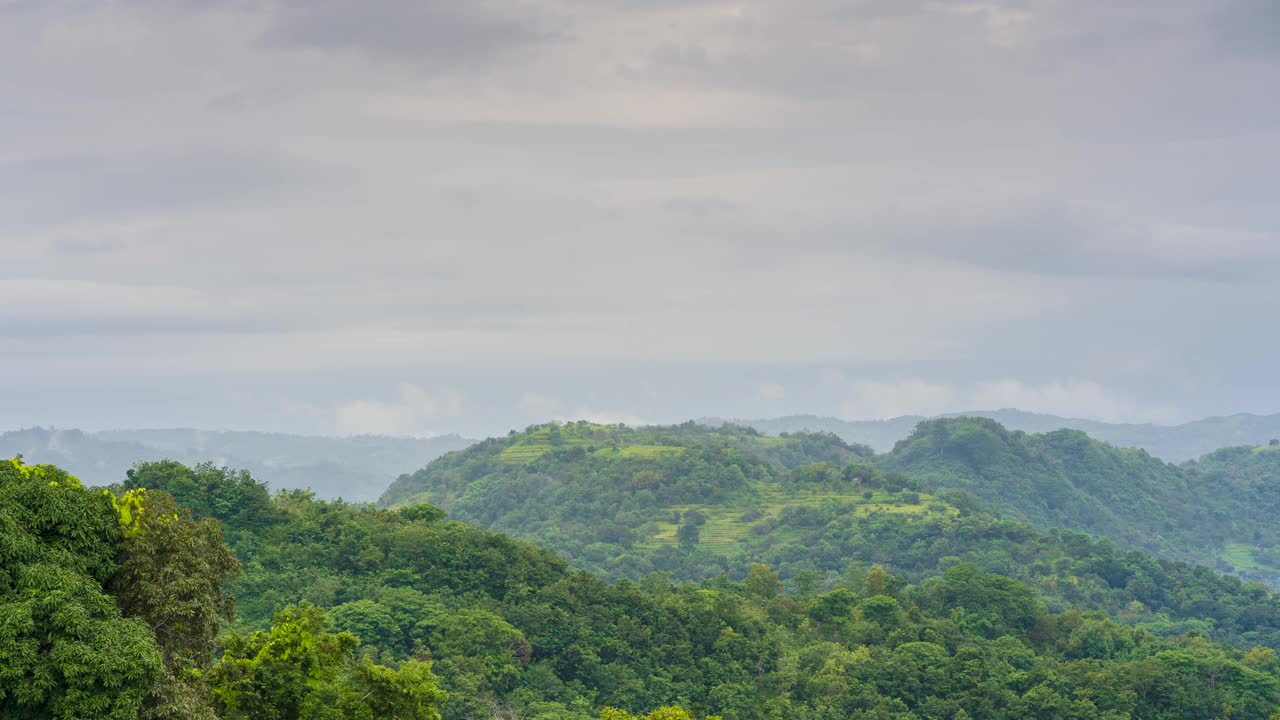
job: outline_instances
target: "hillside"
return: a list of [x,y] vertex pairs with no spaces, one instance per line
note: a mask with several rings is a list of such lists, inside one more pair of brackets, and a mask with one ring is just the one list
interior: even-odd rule
[[985,417],[926,420],[890,453],[877,458],[878,466],[905,473],[929,486],[970,492],[1002,512],[1044,528],[1063,527],[1112,538],[1123,547],[1144,549],[1163,557],[1211,565],[1242,576],[1280,585],[1280,566],[1272,549],[1280,542],[1280,526],[1273,521],[1280,509],[1280,464],[1275,453],[1244,448],[1215,452],[1199,462],[1181,466],[1168,464],[1140,450],[1115,448],[1072,429],[1039,434],[1011,431]]
[[[248,626],[235,629],[233,639],[268,623],[270,609],[308,599],[327,611],[337,630],[360,636],[365,654],[393,668],[413,657],[432,657],[431,671],[449,698],[439,705],[445,720],[522,717],[531,720],[629,720],[631,715],[674,704],[729,720],[873,718],[948,719],[1213,717],[1229,705],[1232,717],[1264,719],[1280,709],[1280,664],[1272,650],[1218,647],[1195,635],[1162,641],[1150,632],[1117,624],[1098,613],[1050,610],[1030,587],[961,563],[912,585],[874,566],[842,579],[827,593],[805,586],[788,595],[771,569],[755,564],[742,577],[679,585],[659,575],[613,585],[566,567],[558,557],[525,543],[441,518],[440,510],[421,504],[390,511],[320,501],[298,493],[268,497],[262,485],[210,470],[194,471],[171,463],[138,468],[126,485],[172,491],[181,502],[219,519],[244,565],[244,577],[233,586]],[[693,714],[672,710],[653,714],[649,720],[692,720]],[[551,439],[534,431],[506,449]],[[519,463],[528,449],[508,454],[505,461]],[[226,676],[216,665],[211,677]]]
[[[561,559],[530,544],[445,519],[440,509],[419,503],[392,510],[318,500],[304,490],[275,494],[244,473],[167,462],[138,465],[120,487],[97,491],[56,467],[0,464],[0,717],[208,720],[395,718],[403,720],[692,720],[700,716],[727,720],[948,719],[1165,718],[1220,717],[1265,720],[1280,710],[1280,662],[1272,649],[1217,646],[1204,638],[1224,608],[1221,597],[1200,597],[1196,611],[1164,640],[1150,629],[1119,624],[1100,613],[1048,608],[1034,588],[959,562],[914,584],[877,566],[855,568],[826,592],[800,582],[786,595],[778,574],[756,563],[740,578],[676,584],[661,575],[611,584],[567,567]],[[1243,617],[1280,619],[1276,598],[1263,595]],[[1156,581],[1162,592],[1183,592],[1183,579]],[[533,452],[526,449],[506,456],[514,465]],[[525,441],[555,443],[550,431]]]
[[543,543],[565,554],[581,567],[611,577],[638,577],[655,568],[673,569],[671,558],[696,545],[707,565],[680,573],[684,578],[707,577],[732,564],[741,570],[761,544],[777,540],[771,528],[833,504],[852,514],[893,513],[926,516],[956,512],[930,497],[906,487],[844,470],[859,458],[855,449],[831,435],[800,434],[769,438],[744,427],[724,426],[715,429],[693,424],[641,429],[580,423],[538,426],[507,437],[487,440],[396,480],[379,502],[385,506],[427,502],[446,508],[454,518]]
[[[1262,416],[1247,414],[1208,418],[1176,425],[1110,423],[1005,409],[994,411],[972,411],[945,415],[940,417],[983,417],[994,420],[1009,429],[1032,433],[1045,433],[1060,429],[1078,430],[1117,447],[1141,448],[1156,457],[1172,462],[1189,461],[1219,448],[1244,445],[1258,446],[1280,437],[1280,414]],[[785,432],[831,432],[852,443],[864,443],[878,452],[889,452],[895,443],[908,437],[918,423],[929,418],[922,416],[905,416],[886,420],[852,421],[809,415],[798,415],[778,418],[733,421],[773,435]],[[719,424],[721,420],[708,420],[709,424]]]
[[86,482],[100,486],[120,481],[127,469],[139,461],[173,459],[189,464],[211,462],[219,466],[244,468],[276,489],[310,488],[322,497],[372,502],[393,478],[441,455],[467,446],[471,441],[452,435],[430,438],[370,436],[342,437],[305,436],[256,432],[224,432],[184,429],[82,431],[33,428],[0,434],[0,458],[21,455],[29,462],[75,467]]
[[1034,586],[1053,610],[1085,606],[1105,610],[1159,633],[1177,633],[1194,626],[1230,642],[1280,644],[1280,608],[1264,589],[1193,566],[1120,551],[1114,543],[1067,531],[1041,532],[1024,523],[991,515],[967,493],[948,490],[938,497],[908,476],[871,467],[833,435],[760,436],[740,427],[709,428],[696,425],[637,429],[576,423],[564,426],[542,426],[480,443],[397,480],[380,502],[388,507],[429,501],[447,510],[451,517],[534,541],[562,554],[574,565],[611,578],[641,579],[656,571],[686,580],[743,576],[754,561],[776,568],[790,587],[826,586],[877,563],[916,583],[965,561]]

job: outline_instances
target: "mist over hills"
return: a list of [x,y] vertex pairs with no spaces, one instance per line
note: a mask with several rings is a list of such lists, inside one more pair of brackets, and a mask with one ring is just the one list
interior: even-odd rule
[[87,484],[103,486],[121,482],[129,468],[141,461],[172,459],[188,464],[210,462],[219,466],[248,470],[254,477],[269,484],[273,490],[311,488],[321,499],[341,498],[355,502],[373,501],[397,475],[422,465],[446,453],[469,446],[472,441],[453,434],[427,438],[365,435],[349,437],[310,436],[246,431],[214,431],[178,428],[168,429],[109,430],[96,432],[38,427],[0,433],[0,458],[21,455],[30,463],[47,463],[72,468]]
[[[919,422],[934,417],[982,417],[994,420],[1006,428],[1031,433],[1044,433],[1062,429],[1080,430],[1092,437],[1115,446],[1141,448],[1156,457],[1178,463],[1196,459],[1224,447],[1264,445],[1280,436],[1280,414],[1258,415],[1243,413],[1220,417],[1211,417],[1175,425],[1113,423],[1028,412],[1015,409],[1002,409],[991,411],[971,411],[933,416],[903,416],[890,419],[853,421],[813,415],[794,415],[774,418],[730,420],[770,434],[801,431],[831,432],[850,442],[866,444],[878,452],[889,452],[897,442],[909,437]],[[715,425],[725,421],[718,418],[708,418],[702,422]]]

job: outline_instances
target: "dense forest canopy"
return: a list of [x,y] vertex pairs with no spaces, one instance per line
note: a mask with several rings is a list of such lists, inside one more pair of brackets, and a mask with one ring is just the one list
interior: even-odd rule
[[1280,456],[1267,447],[1223,449],[1180,467],[1156,459],[1141,450],[1115,448],[1071,429],[1038,434],[1009,431],[994,421],[978,417],[923,421],[913,434],[876,461],[883,468],[900,471],[932,487],[963,490],[988,502],[996,510],[1044,528],[1070,528],[1109,538],[1124,547],[1145,549],[1161,557],[1209,565],[1241,576],[1280,585],[1280,522]]
[[[949,444],[938,454],[922,442],[942,430],[928,424],[890,456],[818,432],[769,437],[739,426],[632,428],[576,423],[537,426],[455,452],[392,484],[379,507],[324,500],[305,490],[272,491],[248,472],[168,461],[138,464],[109,489],[92,489],[55,466],[0,462],[0,718],[484,718],[550,720],[837,718],[1255,718],[1273,720],[1280,711],[1280,599],[1263,585],[1119,547],[1109,540],[999,517],[959,481],[931,483],[889,468],[900,462],[958,454]],[[1063,459],[1083,455],[1101,469],[1118,460],[1251,488],[1264,487],[1280,454],[1265,448],[1227,449],[1181,469],[1069,434],[1044,439],[1006,431],[1009,443],[1046,441]],[[946,441],[987,451],[999,427],[945,420]],[[1123,464],[1112,472],[1142,487],[1160,482]],[[1038,496],[1010,483],[1007,504]],[[1016,457],[1041,461],[1050,450],[1035,447]],[[548,549],[458,520],[536,540]],[[1024,471],[1009,477],[1049,482]]]
[[[401,477],[384,496],[383,503],[429,501],[446,509],[455,518],[531,540],[562,553],[574,565],[611,578],[640,579],[653,572],[668,572],[678,579],[694,581],[722,574],[741,578],[753,562],[768,562],[790,585],[830,586],[846,573],[851,563],[879,564],[916,583],[966,561],[1034,586],[1052,609],[1095,608],[1164,636],[1194,627],[1239,645],[1259,643],[1280,649],[1280,603],[1267,588],[1204,568],[1124,549],[1111,541],[1064,529],[1043,530],[994,514],[989,506],[1036,502],[1049,493],[1025,485],[1037,479],[1031,458],[1017,456],[1022,465],[990,480],[986,487],[938,491],[902,473],[880,469],[914,457],[922,446],[912,441],[890,456],[878,456],[825,433],[766,437],[733,425],[715,429],[694,425],[640,429],[579,424],[535,427],[440,458],[419,472]],[[1129,472],[1126,461],[1151,471],[1181,472],[1138,451],[1119,451],[1070,432],[1062,437],[1098,457],[1108,482],[1159,483]],[[962,419],[922,425],[921,438],[937,427],[968,427]],[[989,421],[977,420],[977,431],[1014,437]],[[977,501],[967,490],[982,491],[991,503]],[[1134,548],[1133,534],[1118,534]],[[1056,524],[1023,514],[1049,528]]]
[[[807,585],[788,593],[775,570],[757,563],[738,581],[722,577],[691,585],[654,574],[640,582],[606,583],[527,543],[444,519],[441,510],[420,504],[389,510],[319,500],[300,490],[272,495],[246,474],[167,463],[140,466],[114,491],[89,490],[61,471],[12,463],[0,475],[0,547],[8,551],[0,594],[1,715],[9,717],[300,718],[533,718],[541,720],[683,720],[716,714],[725,718],[1174,718],[1199,717],[1268,718],[1280,708],[1280,663],[1272,649],[1218,646],[1195,631],[1167,640],[1088,611],[1050,612],[1032,587],[964,563],[914,585],[878,566],[855,570],[826,593]],[[64,587],[61,602],[80,602],[94,620],[69,622],[64,613],[42,614],[41,590]],[[233,596],[239,616],[211,646],[212,614],[228,617]],[[100,644],[116,654],[85,655],[86,644]],[[155,580],[177,575],[193,579],[177,586]]]

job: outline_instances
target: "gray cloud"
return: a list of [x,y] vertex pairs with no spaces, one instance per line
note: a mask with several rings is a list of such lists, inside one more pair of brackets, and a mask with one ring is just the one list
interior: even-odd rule
[[552,39],[557,30],[542,13],[518,3],[452,2],[445,0],[374,0],[367,2],[280,0],[273,8],[263,38],[268,44],[325,51],[354,51],[376,59],[409,61],[442,70],[475,63],[486,64]]
[[1280,6],[1269,0],[1226,0],[1214,16],[1214,27],[1218,33],[1217,38],[1222,48],[1228,51],[1247,55],[1280,53]]
[[[109,220],[156,212],[172,213],[231,204],[237,201],[261,202],[274,191],[308,182],[302,163],[271,154],[226,150],[196,150],[170,154],[155,153],[142,155],[132,153],[92,154],[78,153],[41,155],[0,165],[0,227],[51,223],[68,223],[92,218]],[[94,239],[66,241],[61,246],[71,248],[93,246]]]
[[[840,413],[857,395],[837,396],[817,378],[835,368],[879,408],[993,397],[1134,417],[1229,411],[1280,402],[1273,369],[1280,345],[1265,329],[1280,311],[1280,211],[1274,201],[1280,145],[1280,100],[1267,91],[1280,66],[1267,36],[1268,2],[943,2],[699,0],[528,3],[292,2],[157,3],[2,3],[0,7],[0,129],[10,141],[0,147],[0,333],[23,347],[0,358],[0,393],[51,414],[29,420],[77,425],[65,388],[73,386],[103,424],[151,424],[167,397],[198,393],[188,424],[234,424],[240,416],[333,431],[335,422],[443,431],[580,411],[652,419],[806,411]],[[136,404],[101,388],[131,386]]]

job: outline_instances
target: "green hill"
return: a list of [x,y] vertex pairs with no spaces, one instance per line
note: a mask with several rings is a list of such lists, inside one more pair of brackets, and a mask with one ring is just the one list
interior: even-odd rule
[[1051,609],[1087,608],[1103,610],[1160,634],[1175,634],[1194,627],[1229,642],[1280,644],[1280,605],[1264,588],[1202,568],[1118,549],[1114,543],[1069,531],[1041,532],[1022,522],[995,516],[970,494],[950,489],[937,495],[904,474],[872,467],[850,446],[832,435],[803,434],[772,438],[733,425],[715,429],[697,425],[637,429],[576,423],[562,426],[543,426],[485,441],[400,478],[383,497],[384,507],[429,502],[448,510],[451,517],[536,542],[561,554],[576,566],[612,578],[641,580],[653,572],[666,572],[679,579],[697,581],[716,576],[743,577],[753,562],[769,563],[792,587],[829,586],[875,562],[916,583],[966,562],[1035,587]]
[[[168,462],[139,465],[112,491],[91,489],[55,467],[0,464],[0,717],[213,720],[284,718],[625,720],[653,710],[647,720],[690,720],[702,716],[738,720],[1135,718],[1229,717],[1265,720],[1280,710],[1280,661],[1272,649],[1217,646],[1204,638],[1224,598],[1202,598],[1201,614],[1167,639],[1094,612],[1055,611],[1026,585],[960,562],[913,585],[878,566],[854,569],[826,592],[802,581],[787,595],[777,574],[759,563],[739,578],[678,584],[661,575],[609,584],[530,544],[445,519],[440,509],[418,503],[391,510],[319,500],[304,490],[271,494],[248,474]],[[640,453],[649,459],[697,453],[692,442],[681,452]],[[553,448],[566,438],[524,436]],[[732,445],[751,443],[730,431]],[[808,482],[836,482],[813,474]]]
[[[439,509],[422,504],[387,510],[315,500],[299,492],[269,496],[251,479],[169,464],[139,467],[126,485],[172,491],[183,503],[220,518],[245,569],[234,588],[248,626],[265,626],[272,610],[304,599],[326,608],[337,629],[360,635],[366,655],[392,668],[412,657],[428,657],[448,700],[439,706],[446,720],[523,717],[532,720],[579,720],[627,717],[600,710],[611,706],[639,713],[674,704],[729,720],[881,718],[1150,718],[1209,717],[1230,705],[1233,717],[1265,719],[1280,708],[1280,663],[1272,650],[1217,646],[1194,634],[1170,639],[1115,623],[1097,612],[1051,611],[1030,587],[961,562],[914,585],[874,567],[853,572],[824,593],[807,586],[785,595],[777,575],[757,564],[741,577],[681,585],[659,575],[611,584],[566,566],[561,559],[537,547],[442,518]],[[751,444],[730,430],[728,444]],[[540,444],[536,431],[522,438]]]
[[1045,528],[1063,527],[1111,538],[1123,547],[1144,549],[1163,557],[1210,565],[1242,576],[1280,584],[1280,563],[1272,550],[1280,543],[1280,492],[1280,454],[1246,448],[1221,450],[1185,467],[1168,464],[1140,450],[1115,448],[1072,429],[1036,434],[1008,430],[991,419],[957,418],[925,421],[890,453],[877,458],[878,466],[908,474],[929,486],[970,492],[999,511]]
[[[761,544],[775,539],[773,529],[795,516],[837,504],[852,517],[889,513],[923,516],[953,514],[957,512],[898,478],[887,484],[881,476],[852,471],[852,463],[861,459],[857,449],[830,435],[803,433],[770,438],[740,426],[713,428],[692,424],[640,429],[582,422],[539,426],[451,454],[392,484],[380,501],[384,506],[428,502],[448,509],[452,517],[547,544],[589,570],[610,576],[637,576],[664,564],[653,560],[678,548],[684,526],[685,544],[724,558],[735,558],[741,570]],[[682,573],[686,577],[705,577],[729,567],[713,560],[710,566]]]

